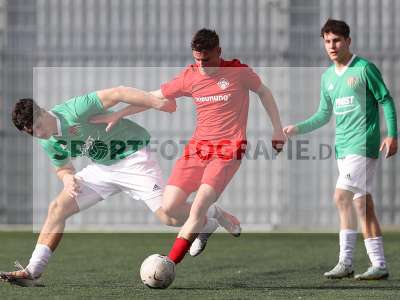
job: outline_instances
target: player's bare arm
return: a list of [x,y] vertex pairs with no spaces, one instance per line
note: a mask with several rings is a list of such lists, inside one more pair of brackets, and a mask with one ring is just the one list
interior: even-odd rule
[[154,108],[160,110],[168,112],[172,112],[176,110],[176,105],[174,102],[167,99],[154,96],[153,94],[136,88],[122,86],[118,86],[113,88],[97,91],[97,94],[105,109],[107,109],[121,102],[133,105],[150,108]]
[[64,189],[68,194],[70,197],[75,198],[78,194],[79,190],[79,186],[78,179],[75,175],[75,169],[72,164],[73,163],[68,163],[62,167],[56,168],[56,173],[59,178],[63,183],[64,185]]
[[93,116],[89,119],[89,122],[93,124],[107,124],[105,131],[108,132],[118,123],[120,119],[124,118],[126,116],[133,115],[147,110],[151,108],[133,105],[129,105],[118,111],[116,111],[112,113],[104,114],[100,114]]
[[270,90],[262,83],[256,93],[257,93],[260,99],[262,104],[267,112],[270,118],[274,131],[272,137],[272,144],[275,150],[279,152],[281,151],[285,142],[286,138],[283,132],[278,108],[275,100]]
[[[90,118],[90,122],[94,124],[104,123],[107,124],[106,132],[110,131],[118,122],[121,119],[127,116],[133,115],[147,110],[151,108],[151,107],[140,106],[136,105],[129,105],[118,111],[108,114],[102,114],[94,116]],[[148,92],[152,95],[166,102],[169,107],[170,112],[176,111],[176,103],[175,99],[170,99],[164,98],[160,90]]]

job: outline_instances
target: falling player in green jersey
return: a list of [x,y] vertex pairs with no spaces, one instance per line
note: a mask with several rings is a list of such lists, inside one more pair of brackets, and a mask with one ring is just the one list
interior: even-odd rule
[[[101,90],[73,98],[54,107],[48,111],[37,105],[33,99],[20,99],[16,104],[12,114],[13,123],[20,130],[37,138],[53,164],[57,175],[64,184],[64,188],[50,204],[46,219],[27,267],[16,264],[18,270],[14,272],[0,272],[0,280],[23,286],[36,286],[46,267],[49,260],[62,238],[66,221],[71,216],[98,203],[112,195],[123,191],[136,200],[142,200],[164,224],[172,226],[181,226],[187,219],[182,213],[182,218],[170,216],[161,206],[164,185],[160,168],[147,146],[151,135],[142,127],[131,120],[120,119],[111,130],[105,131],[106,125],[90,123],[92,116],[102,113],[107,113],[107,109],[122,101],[130,105],[129,110],[130,114],[136,113],[152,108],[169,112],[175,111],[176,105],[174,98],[169,100],[154,92],[149,93],[133,88],[120,86],[113,88]],[[70,160],[78,156],[87,156],[92,162],[82,170],[76,172]]]
[[[381,229],[375,213],[372,195],[372,185],[378,157],[380,151],[386,150],[386,159],[397,152],[397,129],[396,112],[394,103],[378,69],[374,64],[365,59],[355,55],[350,50],[350,28],[345,22],[329,19],[321,29],[321,33],[328,56],[335,63],[325,71],[321,79],[320,105],[318,111],[310,118],[295,125],[290,125],[284,128],[284,132],[289,136],[308,133],[326,124],[334,113],[336,120],[336,135],[335,150],[339,171],[339,175],[334,196],[340,219],[340,231],[339,235],[340,245],[339,262],[333,269],[325,273],[325,277],[334,279],[353,276],[353,251],[356,243],[357,231],[357,220],[353,219],[354,212],[353,203],[358,217],[360,221],[366,249],[371,262],[371,267],[365,272],[354,277],[360,280],[372,280],[383,279],[389,276],[384,254]],[[379,106],[382,107],[388,130],[388,135],[380,144]]]

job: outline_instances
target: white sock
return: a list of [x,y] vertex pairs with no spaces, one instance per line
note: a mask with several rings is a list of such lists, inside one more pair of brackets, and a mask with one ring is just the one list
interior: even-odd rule
[[378,236],[380,237],[369,238],[364,240],[365,245],[367,252],[368,255],[371,262],[374,267],[386,268],[386,263],[384,255],[383,240],[382,236]]
[[207,222],[201,230],[201,233],[213,233],[219,225],[218,221],[214,218],[209,218],[208,216],[207,221]]
[[339,254],[339,261],[345,264],[346,265],[352,265],[353,255],[353,253],[355,246],[357,238],[357,231],[356,231],[349,229],[344,229],[340,231],[339,236],[340,253]]
[[34,277],[37,277],[41,275],[46,267],[48,263],[50,256],[51,258],[52,253],[51,249],[46,245],[42,244],[37,244],[33,252],[28,265],[26,268],[30,274]]

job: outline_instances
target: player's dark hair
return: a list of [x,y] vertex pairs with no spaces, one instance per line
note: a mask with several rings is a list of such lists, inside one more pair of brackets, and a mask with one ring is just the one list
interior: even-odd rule
[[350,35],[350,28],[344,21],[332,19],[328,19],[321,29],[321,33],[320,34],[323,39],[324,35],[324,34],[331,33],[348,38]]
[[33,128],[34,118],[40,115],[42,109],[37,105],[33,99],[29,98],[22,98],[16,103],[12,112],[12,120],[16,128],[20,130],[20,131],[24,131],[32,135],[33,135]]
[[211,50],[217,47],[219,47],[219,37],[215,30],[212,30],[204,28],[196,32],[192,39],[191,44],[191,46],[192,50],[200,52],[203,51]]

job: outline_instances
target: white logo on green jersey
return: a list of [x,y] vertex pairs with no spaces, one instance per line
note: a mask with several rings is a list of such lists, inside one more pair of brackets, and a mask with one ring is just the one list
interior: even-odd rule
[[354,96],[348,96],[350,97],[345,97],[337,98],[335,102],[336,107],[341,107],[346,106],[353,105]]
[[354,103],[354,96],[347,96],[349,97],[345,97],[337,98],[335,101],[335,106],[334,113],[337,115],[341,115],[346,114],[355,110],[360,106],[355,104],[357,103]]

